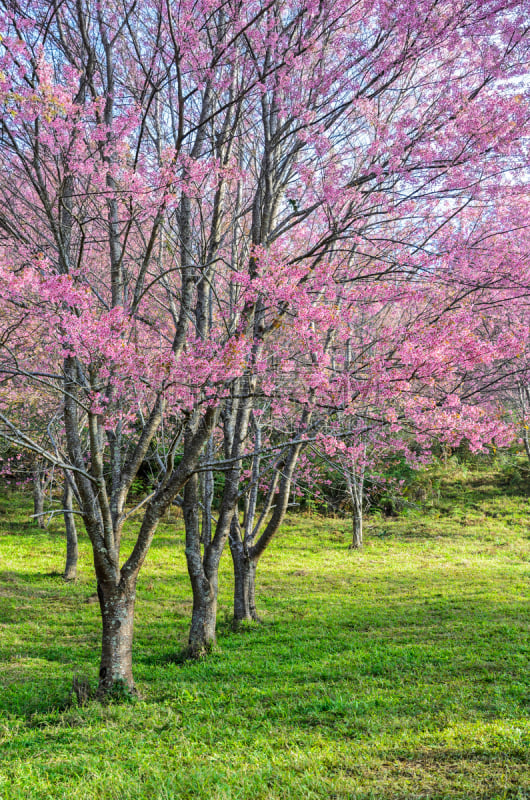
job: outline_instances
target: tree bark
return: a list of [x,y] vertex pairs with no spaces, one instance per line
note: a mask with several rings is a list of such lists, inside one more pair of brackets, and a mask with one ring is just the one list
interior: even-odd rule
[[530,390],[529,386],[519,382],[518,387],[519,405],[521,417],[522,431],[522,436],[525,449],[529,463],[530,463],[530,442],[528,422],[528,414],[530,407]]
[[360,549],[363,545],[363,509],[365,469],[363,464],[360,468],[352,461],[351,465],[347,465],[345,469],[345,474],[348,491],[352,507],[353,537],[350,545],[350,549]]
[[208,654],[215,645],[216,639],[217,593],[218,589],[216,580],[212,581],[203,576],[197,580],[192,579],[193,601],[192,617],[188,642],[188,654],[190,658],[199,658]]
[[[245,520],[243,534],[237,516],[232,519],[229,539],[234,571],[234,621],[247,620],[260,621],[256,608],[255,591],[256,573],[259,559],[279,529],[284,519],[287,509],[294,471],[302,448],[302,444],[290,445],[288,453],[277,462],[275,472],[266,501],[258,522],[254,524],[255,507],[251,508],[252,518],[248,515],[249,503],[246,510],[248,516]],[[260,527],[271,509],[273,514],[256,542],[255,539]],[[278,493],[274,493],[279,480]],[[310,418],[306,415],[304,423]]]
[[257,565],[257,561],[252,560],[245,551],[242,541],[233,541],[231,536],[230,541],[230,548],[233,562],[234,576],[234,622],[247,621],[259,622],[260,620],[257,613],[255,601],[255,582]]
[[36,462],[32,468],[33,493],[33,497],[35,521],[39,528],[44,529],[45,525],[43,513],[44,511],[44,491],[42,483],[42,474],[38,464]]
[[[247,433],[251,407],[249,399],[254,389],[253,384],[247,380],[242,394],[248,395],[246,400],[234,404],[224,416],[224,439],[226,457],[234,460],[233,466],[225,472],[225,480],[215,532],[208,529],[206,535],[201,535],[200,524],[199,479],[196,472],[189,478],[184,488],[183,508],[186,542],[186,559],[193,592],[193,611],[189,637],[188,651],[189,657],[199,657],[209,652],[215,644],[216,638],[215,632],[216,622],[218,586],[218,574],[220,559],[234,519],[238,512],[238,495],[241,469],[240,462]],[[184,437],[186,443],[193,430],[193,423]]]
[[193,598],[192,618],[188,642],[188,655],[192,658],[199,658],[211,651],[216,641],[217,583],[217,573],[215,569],[209,576],[206,572],[205,565],[201,556],[201,539],[199,519],[198,477],[195,473],[189,479],[184,490],[183,512],[185,524],[186,548],[186,560],[192,588]]
[[98,595],[102,618],[102,646],[99,676],[98,695],[103,696],[118,692],[136,693],[132,672],[132,649],[135,594],[135,581],[128,584],[121,582],[117,584],[98,582]]
[[523,436],[524,444],[529,464],[530,464],[530,439],[528,434],[528,430],[525,429],[523,432]]
[[69,581],[75,580],[77,576],[78,548],[78,542],[73,510],[73,490],[69,479],[65,475],[65,481],[62,501],[66,533],[66,560],[65,569],[63,575],[64,580]]
[[353,524],[353,535],[350,549],[358,549],[362,548],[363,542],[363,520],[362,509],[359,509],[355,503],[352,514]]

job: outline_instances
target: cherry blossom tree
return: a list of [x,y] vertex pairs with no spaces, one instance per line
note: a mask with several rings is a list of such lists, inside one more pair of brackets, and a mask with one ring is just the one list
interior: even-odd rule
[[[93,551],[103,626],[99,692],[110,692],[120,681],[133,691],[132,638],[136,582],[162,514],[183,493],[187,557],[193,592],[190,650],[199,655],[214,642],[218,565],[227,537],[236,528],[244,457],[251,454],[257,414],[268,397],[275,417],[295,413],[298,436],[271,443],[283,454],[274,468],[288,495],[296,462],[316,415],[341,403],[354,411],[357,397],[369,404],[384,396],[390,415],[394,395],[412,420],[431,416],[441,428],[457,417],[451,393],[441,394],[435,383],[441,371],[455,375],[485,356],[469,322],[476,310],[461,289],[449,292],[451,271],[474,273],[457,222],[467,209],[490,208],[492,198],[525,165],[528,119],[526,2],[414,0],[398,4],[380,0],[272,0],[268,4],[149,0],[144,3],[12,0],[1,4],[0,41],[2,284],[0,288],[3,395],[0,410],[3,437],[70,474]],[[12,393],[28,386],[64,415],[64,443],[37,437],[12,415]],[[161,471],[154,491],[132,509],[126,507],[131,485],[157,439]],[[121,553],[122,526],[132,513],[143,514],[139,533],[130,553]],[[225,481],[216,525],[211,520],[212,475],[222,468]],[[284,500],[272,514],[274,533],[285,513]],[[370,328],[371,311],[389,323]],[[425,312],[434,297],[437,314]],[[464,354],[459,341],[467,323]]]

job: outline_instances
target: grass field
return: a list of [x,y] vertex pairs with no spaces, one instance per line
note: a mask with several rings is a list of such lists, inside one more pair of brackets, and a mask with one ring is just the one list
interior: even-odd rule
[[80,579],[71,586],[61,580],[64,543],[58,520],[42,533],[28,522],[29,499],[14,495],[0,496],[0,799],[144,800],[286,800],[309,798],[380,800],[453,798],[493,800],[530,798],[530,638],[529,633],[530,521],[527,495],[516,489],[506,490],[492,471],[466,473],[455,468],[438,479],[439,498],[425,508],[394,519],[368,517],[366,548],[361,552],[348,552],[350,522],[336,518],[292,516],[259,567],[258,605],[264,624],[237,632],[232,631],[230,557],[226,553],[222,572],[217,651],[201,662],[179,665],[174,659],[185,644],[191,604],[183,550],[182,523],[167,519],[160,529],[139,581],[135,633],[134,674],[143,699],[128,703],[77,707],[68,699],[74,673],[96,681],[99,652],[98,605],[84,602],[95,590],[86,539],[81,540]]

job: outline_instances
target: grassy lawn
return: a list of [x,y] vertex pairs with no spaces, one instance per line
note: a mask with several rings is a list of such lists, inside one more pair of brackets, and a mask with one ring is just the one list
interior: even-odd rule
[[42,532],[28,522],[29,499],[11,494],[0,497],[0,799],[45,798],[136,800],[236,800],[451,798],[494,800],[530,798],[530,638],[529,633],[530,521],[527,495],[500,485],[496,473],[451,471],[438,478],[439,501],[395,519],[368,517],[366,548],[360,553],[347,551],[351,523],[343,519],[293,516],[263,559],[258,574],[258,605],[264,624],[237,632],[231,630],[231,563],[227,552],[222,573],[217,651],[201,662],[178,665],[175,658],[185,643],[191,603],[184,556],[182,522],[168,518],[161,527],[140,578],[136,614],[134,672],[143,699],[123,705],[92,702],[81,708],[68,701],[73,675],[88,676],[95,685],[99,658],[99,606],[85,602],[95,590],[86,538],[81,541],[80,579],[68,586],[61,579],[64,543],[59,519]]

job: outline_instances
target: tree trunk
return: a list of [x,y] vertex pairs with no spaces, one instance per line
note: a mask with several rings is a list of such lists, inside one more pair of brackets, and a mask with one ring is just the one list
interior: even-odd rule
[[529,464],[530,464],[530,440],[528,432],[528,429],[525,427],[523,431],[523,439],[526,452]]
[[216,643],[217,588],[217,582],[209,580],[204,576],[198,580],[192,580],[193,596],[193,610],[188,642],[188,655],[192,658],[199,658],[209,653]]
[[235,541],[230,540],[230,548],[233,562],[234,574],[234,621],[260,621],[256,611],[255,598],[255,580],[257,565],[257,560],[252,560],[245,551],[242,541]]
[[530,387],[519,381],[518,386],[519,404],[521,417],[522,431],[522,435],[525,449],[529,463],[530,463],[530,441],[528,423],[528,415],[530,408]]
[[363,544],[363,509],[364,487],[364,480],[365,472],[364,465],[359,469],[352,460],[352,464],[347,466],[345,475],[349,495],[352,506],[353,534],[350,549],[360,549]]
[[[238,404],[224,419],[225,451],[227,458],[234,459],[234,465],[225,474],[225,480],[219,512],[214,534],[209,519],[201,537],[199,491],[199,479],[197,473],[191,475],[185,486],[182,506],[185,524],[186,558],[193,594],[193,611],[188,643],[188,657],[200,657],[210,652],[216,641],[216,624],[219,562],[234,518],[237,514],[240,471],[238,460],[242,455],[249,420],[250,402]],[[247,388],[240,393],[250,396],[254,388],[247,384]],[[191,428],[185,439],[190,436]]]
[[193,596],[193,610],[188,642],[188,655],[192,658],[199,658],[210,652],[216,641],[217,585],[217,572],[215,568],[211,573],[207,574],[201,553],[198,493],[198,478],[196,474],[191,476],[184,489],[183,513],[185,522],[186,552],[187,565],[191,583]]
[[128,585],[106,583],[98,582],[98,596],[101,610],[103,630],[102,635],[102,648],[99,678],[98,695],[103,696],[119,692],[135,693],[135,687],[132,672],[132,649],[135,591],[135,581]]
[[[302,448],[301,444],[291,445],[286,456],[281,456],[275,467],[275,474],[271,483],[266,501],[258,522],[254,524],[255,505],[251,502],[247,505],[243,536],[237,515],[234,517],[229,539],[234,569],[234,618],[236,622],[244,620],[260,621],[256,608],[255,593],[255,586],[257,565],[261,556],[281,526],[287,510],[293,475]],[[259,538],[254,544],[255,536],[272,507],[272,515]],[[304,426],[309,422],[310,416],[308,412],[302,419]],[[278,493],[274,492],[280,478]]]
[[34,464],[32,469],[33,489],[34,515],[35,515],[34,519],[39,528],[43,529],[45,526],[43,511],[44,513],[44,491],[42,481],[42,475],[38,464]]
[[73,490],[69,480],[65,475],[65,480],[63,496],[63,504],[67,546],[66,551],[66,562],[63,576],[64,580],[68,581],[75,580],[77,576],[78,548],[78,542],[73,510]]
[[363,520],[362,509],[359,509],[355,503],[353,510],[352,519],[353,517],[353,536],[350,548],[353,549],[360,549],[363,544]]
[[[214,478],[212,468],[201,473],[202,492],[203,508],[202,515],[201,542],[204,546],[208,546],[212,539],[212,507],[214,496]],[[214,459],[214,448],[213,437],[210,438],[205,449],[204,460],[210,465]]]

